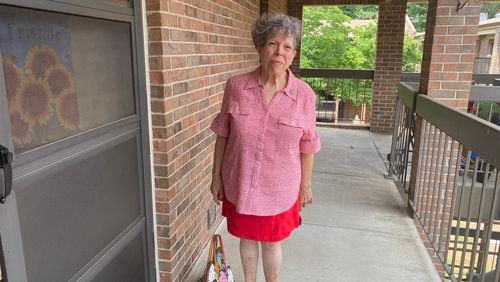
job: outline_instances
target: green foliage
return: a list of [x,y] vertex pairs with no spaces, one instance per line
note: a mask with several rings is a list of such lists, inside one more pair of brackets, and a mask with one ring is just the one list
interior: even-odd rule
[[348,41],[348,35],[349,31],[343,22],[349,22],[350,18],[344,14],[338,7],[330,6],[323,6],[319,7],[304,7],[303,18],[303,32],[301,50],[301,68],[327,68],[331,66],[337,66],[342,64],[343,56],[337,56],[337,54],[344,54],[347,50],[349,46]]
[[426,19],[427,15],[427,10],[428,4],[416,3],[408,3],[407,8],[407,14],[411,20],[417,32],[425,32]]
[[346,55],[346,62],[343,68],[352,69],[373,69],[375,62],[377,27],[374,23],[365,26],[352,28],[352,35],[351,44]]
[[377,6],[356,6],[350,5],[352,6],[339,6],[339,7],[343,12],[346,15],[353,19],[369,19],[374,20],[376,19],[378,14],[378,10]]
[[[301,50],[301,68],[359,69],[373,69],[375,61],[377,28],[375,23],[350,29],[346,23],[351,22],[353,16],[366,15],[370,13],[377,14],[372,7],[362,8],[358,11],[351,7],[347,8],[334,6],[305,6],[303,13],[303,32]],[[342,100],[350,100],[356,105],[371,103],[372,86],[370,81],[351,79],[338,79],[332,80],[314,79],[309,81],[320,97],[326,95],[330,95]],[[405,35],[403,66],[403,71],[418,71],[421,59],[420,42]]]
[[487,13],[487,17],[488,19],[493,18],[495,18],[496,14],[500,13],[500,3],[481,3],[480,10],[483,13]]
[[409,36],[408,34],[405,34],[403,55],[403,59],[402,72],[420,72],[420,66],[422,58],[422,52],[420,48],[422,42]]
[[372,81],[370,80],[346,79],[336,81],[334,92],[334,96],[338,99],[344,101],[350,101],[356,106],[363,104],[371,104],[372,92]]

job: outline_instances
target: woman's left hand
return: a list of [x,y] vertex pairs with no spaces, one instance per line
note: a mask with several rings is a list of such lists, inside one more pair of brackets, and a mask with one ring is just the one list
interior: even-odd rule
[[312,203],[312,198],[313,200],[311,185],[304,185],[302,184],[300,188],[299,195],[300,199],[300,203],[302,207],[306,207],[308,205]]

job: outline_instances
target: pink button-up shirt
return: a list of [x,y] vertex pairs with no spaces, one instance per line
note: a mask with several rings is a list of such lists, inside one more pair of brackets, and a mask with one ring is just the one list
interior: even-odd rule
[[260,69],[249,73],[238,75],[228,80],[225,90],[221,111],[212,123],[211,128],[217,135],[227,138],[226,148],[224,154],[221,171],[225,195],[228,200],[235,205],[238,213],[263,216],[279,214],[289,209],[296,202],[299,192],[301,177],[301,153],[312,154],[320,151],[320,141],[315,128],[315,94],[308,84],[298,79],[289,71],[288,85],[283,90],[277,93],[269,105],[266,105],[262,86],[259,81]]

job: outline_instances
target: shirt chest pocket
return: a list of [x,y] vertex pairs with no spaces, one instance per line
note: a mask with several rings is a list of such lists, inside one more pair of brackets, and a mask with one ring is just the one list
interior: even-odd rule
[[293,117],[283,116],[278,116],[278,133],[280,137],[282,147],[287,148],[299,148],[300,143],[300,139],[302,138],[304,130],[304,126],[301,120]]
[[235,134],[239,136],[244,136],[247,130],[248,125],[249,121],[250,111],[247,107],[242,106],[238,103],[233,103],[229,105],[226,113],[230,115],[231,119],[230,126],[230,130],[231,134]]

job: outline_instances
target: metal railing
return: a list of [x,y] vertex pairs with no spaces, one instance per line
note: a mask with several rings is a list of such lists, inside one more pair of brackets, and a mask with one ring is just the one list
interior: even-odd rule
[[[405,182],[405,187],[409,187],[408,196],[409,207],[421,226],[445,269],[444,279],[454,281],[500,281],[500,261],[499,257],[500,235],[500,182],[498,170],[500,164],[500,127],[474,116],[449,107],[424,95],[418,95],[414,89],[402,83],[398,93],[398,111],[392,146],[390,172],[396,176],[395,182]],[[403,173],[399,166],[407,166],[412,156],[413,165],[411,169],[411,183],[408,169]],[[414,140],[415,148],[411,144],[410,139]]]
[[316,116],[318,122],[361,124],[368,123],[370,119],[370,109],[372,93],[372,86],[374,70],[351,70],[329,69],[301,69],[300,72],[301,79],[305,81],[313,88],[317,95],[317,103]]
[[[368,125],[371,115],[371,109],[372,85],[374,74],[374,70],[353,70],[331,69],[301,69],[300,74],[302,79],[310,84],[317,94],[318,98],[317,100],[316,115],[318,122],[337,123],[364,124]],[[474,73],[473,78],[474,84],[471,89],[477,88],[477,91],[484,91],[481,89],[485,85],[493,85],[500,82],[500,74],[488,74]],[[411,83],[420,81],[420,73],[401,73],[401,81]]]
[[489,73],[491,61],[491,57],[476,57],[475,59],[473,71],[475,73],[482,73],[486,74]]
[[[395,123],[392,140],[391,149],[391,153],[387,156],[389,161],[388,177],[395,177],[396,181],[395,182],[402,195],[406,195],[409,190],[409,186],[411,163],[413,152],[415,132],[414,98],[417,91],[415,88],[418,85],[413,85],[409,83],[401,83],[398,90],[399,93],[409,92],[404,95],[399,95],[396,104],[396,110]],[[405,196],[404,200],[407,200]]]

